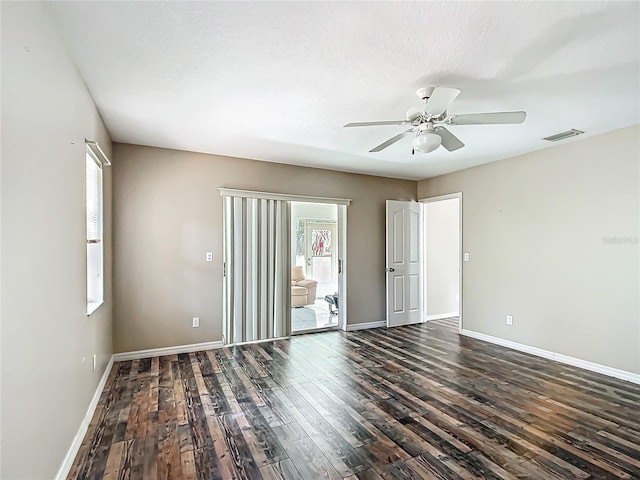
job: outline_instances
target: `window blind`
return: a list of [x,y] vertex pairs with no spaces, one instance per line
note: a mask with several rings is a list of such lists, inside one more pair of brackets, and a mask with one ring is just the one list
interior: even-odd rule
[[88,243],[99,243],[102,239],[102,170],[98,164],[98,161],[94,159],[90,153],[87,153],[86,162],[86,200],[87,240]]

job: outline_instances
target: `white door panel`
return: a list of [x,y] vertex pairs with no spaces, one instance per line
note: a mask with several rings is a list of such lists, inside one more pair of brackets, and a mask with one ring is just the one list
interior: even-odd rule
[[387,327],[419,323],[423,321],[422,308],[422,253],[421,249],[422,241],[423,207],[421,203],[387,200]]

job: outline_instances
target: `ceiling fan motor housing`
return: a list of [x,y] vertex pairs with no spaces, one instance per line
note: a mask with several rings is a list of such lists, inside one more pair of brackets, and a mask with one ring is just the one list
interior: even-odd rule
[[419,118],[420,118],[423,113],[424,107],[421,107],[417,106],[415,107],[411,107],[407,110],[406,115],[406,121],[412,123]]

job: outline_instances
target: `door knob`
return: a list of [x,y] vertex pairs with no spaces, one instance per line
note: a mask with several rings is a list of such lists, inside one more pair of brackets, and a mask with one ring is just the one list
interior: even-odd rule
[[390,268],[385,269],[388,271],[386,272],[393,272],[396,270],[392,267]]

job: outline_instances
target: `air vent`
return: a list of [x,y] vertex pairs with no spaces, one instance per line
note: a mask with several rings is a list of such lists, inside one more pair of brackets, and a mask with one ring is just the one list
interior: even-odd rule
[[544,138],[542,139],[548,141],[552,142],[555,142],[583,134],[585,132],[578,130],[574,129],[570,129],[570,130],[553,135]]

